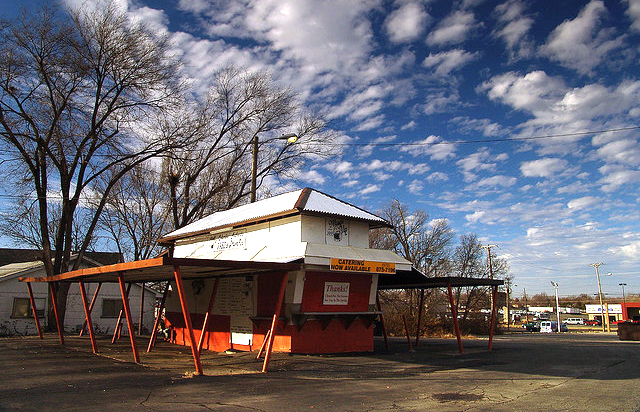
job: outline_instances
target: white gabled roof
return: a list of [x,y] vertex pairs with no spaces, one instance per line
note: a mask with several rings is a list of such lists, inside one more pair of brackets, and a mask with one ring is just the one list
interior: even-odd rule
[[375,226],[389,226],[385,220],[371,213],[333,197],[313,189],[307,188],[286,193],[224,211],[215,213],[181,228],[162,237],[159,241],[167,241],[185,237],[191,235],[206,233],[219,228],[248,223],[266,218],[279,217],[288,214],[305,212],[324,215],[345,217],[366,221]]

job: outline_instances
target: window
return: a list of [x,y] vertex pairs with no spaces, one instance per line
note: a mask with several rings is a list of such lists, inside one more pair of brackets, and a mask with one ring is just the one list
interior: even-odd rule
[[[13,305],[11,317],[14,318],[32,318],[33,314],[29,298],[21,298],[15,297],[13,301]],[[44,298],[34,298],[37,310],[38,317],[43,318],[45,313],[46,299]]]
[[102,299],[102,307],[101,318],[117,318],[120,312],[123,308],[122,301],[121,299]]

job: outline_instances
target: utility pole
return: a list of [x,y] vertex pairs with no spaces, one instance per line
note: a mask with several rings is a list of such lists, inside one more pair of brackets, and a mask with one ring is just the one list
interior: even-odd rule
[[506,309],[507,327],[507,331],[509,331],[510,319],[510,292],[511,280],[508,278],[505,279],[506,293]]
[[619,287],[620,285],[622,288],[622,292],[623,302],[626,306],[626,300],[624,287],[628,284],[625,283],[619,283]]
[[556,305],[557,319],[557,333],[561,333],[561,326],[560,315],[559,302],[558,289],[558,285],[556,282],[552,281],[551,282],[555,290]]
[[526,322],[528,325],[529,321],[529,314],[528,299],[526,293],[526,288],[523,288],[523,296],[525,303]]
[[599,273],[599,267],[604,264],[601,262],[597,263],[593,263],[589,265],[593,267],[597,270],[596,271],[599,294],[599,300],[600,304],[602,321],[603,331],[610,331],[609,327],[608,316],[608,307],[607,309],[606,320],[605,317],[605,313],[604,309],[600,278]]

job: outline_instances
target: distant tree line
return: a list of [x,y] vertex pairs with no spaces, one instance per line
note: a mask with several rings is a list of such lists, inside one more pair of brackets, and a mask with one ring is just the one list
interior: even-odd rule
[[[395,200],[380,211],[380,215],[391,224],[391,228],[376,229],[372,234],[369,245],[374,248],[391,250],[415,264],[413,265],[429,277],[448,276],[483,278],[490,278],[489,265],[487,251],[476,235],[468,232],[457,237],[445,218],[431,220],[426,212],[421,210],[412,211],[405,205]],[[421,301],[423,301],[421,327],[424,334],[438,334],[451,332],[452,323],[446,290],[428,289],[424,291],[409,289],[407,290],[379,291],[380,302],[385,316],[385,323],[390,333],[398,335],[404,334],[404,319],[411,327],[411,334],[415,333]],[[488,333],[488,316],[480,310],[491,308],[490,287],[453,287],[454,303],[463,333]],[[492,255],[492,271],[494,279],[503,279],[508,276],[508,265],[505,259]]]

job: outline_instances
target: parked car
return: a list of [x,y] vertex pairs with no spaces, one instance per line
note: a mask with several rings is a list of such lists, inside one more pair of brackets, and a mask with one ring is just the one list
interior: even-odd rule
[[599,326],[603,325],[602,324],[600,320],[596,319],[587,319],[586,321],[585,319],[583,325]]
[[539,332],[540,330],[540,324],[537,322],[530,322],[528,323],[522,325],[522,326],[526,331],[531,332]]
[[[557,323],[556,321],[543,321],[541,322],[540,323],[540,332],[544,333],[548,333],[557,332],[558,328]],[[567,326],[563,323],[561,323],[560,326],[560,331],[563,332],[568,332],[568,330]]]
[[584,323],[584,319],[582,318],[569,318],[565,320],[564,323],[568,324],[577,325],[583,325]]

